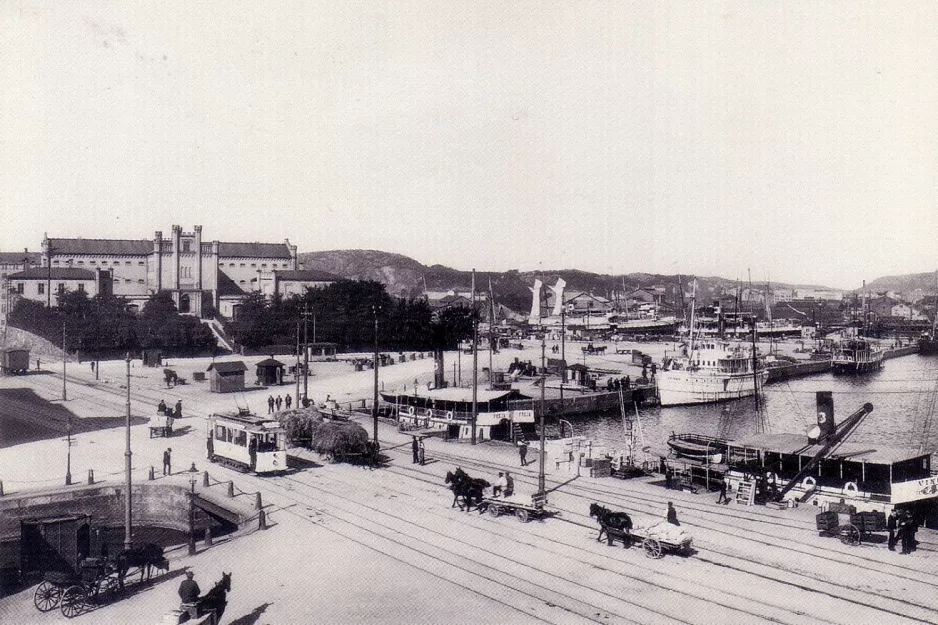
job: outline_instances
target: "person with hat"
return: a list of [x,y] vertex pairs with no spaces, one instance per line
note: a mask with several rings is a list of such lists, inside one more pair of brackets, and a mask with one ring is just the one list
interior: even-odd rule
[[163,475],[171,475],[171,455],[172,449],[167,447],[163,454]]
[[186,579],[182,581],[178,589],[178,593],[184,608],[189,609],[191,618],[195,617],[192,613],[197,607],[200,593],[200,589],[197,583],[194,579],[194,572],[191,570],[186,570]]

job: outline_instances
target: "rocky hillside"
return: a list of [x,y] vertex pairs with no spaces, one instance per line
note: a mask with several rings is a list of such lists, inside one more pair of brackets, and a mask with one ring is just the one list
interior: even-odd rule
[[866,288],[872,292],[880,292],[893,291],[904,294],[909,293],[917,289],[921,289],[927,294],[934,294],[936,291],[936,274],[932,272],[892,276],[884,276],[867,283]]

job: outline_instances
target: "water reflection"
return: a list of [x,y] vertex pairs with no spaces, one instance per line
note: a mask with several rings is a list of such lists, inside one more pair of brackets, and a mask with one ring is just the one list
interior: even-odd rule
[[[768,385],[765,390],[760,411],[756,409],[754,399],[746,398],[727,403],[694,406],[638,408],[646,445],[661,449],[670,433],[690,432],[733,439],[763,432],[805,432],[815,421],[815,392],[828,390],[833,392],[836,419],[839,423],[870,401],[875,408],[850,438],[855,442],[877,443],[918,449],[922,441],[926,451],[938,450],[938,422],[932,427],[927,423],[936,410],[936,393],[938,389],[938,358],[913,355],[887,361],[881,371],[861,376],[835,376],[829,373]],[[573,422],[576,434],[588,436],[615,447],[625,448],[625,431],[621,415],[615,412],[567,419]],[[635,407],[628,406],[629,414],[634,417]]]

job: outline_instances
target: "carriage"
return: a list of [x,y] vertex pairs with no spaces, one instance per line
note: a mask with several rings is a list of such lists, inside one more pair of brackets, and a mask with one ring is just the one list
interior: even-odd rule
[[160,414],[150,418],[148,425],[150,438],[157,437],[168,437],[172,436],[174,419],[172,415]]
[[492,517],[497,517],[503,514],[512,514],[521,522],[525,523],[532,519],[541,518],[558,514],[559,511],[546,507],[547,498],[545,493],[537,493],[529,498],[513,495],[505,497],[489,497],[483,498],[479,506],[480,512],[487,511]]
[[882,532],[886,530],[886,518],[884,513],[876,511],[868,512],[858,512],[838,513],[835,509],[817,514],[816,521],[819,536],[830,537],[837,536],[844,544],[856,546],[865,541],[869,541],[872,534],[876,532]]
[[285,429],[278,421],[253,415],[248,409],[241,409],[235,414],[212,414],[209,419],[208,445],[210,461],[228,465],[239,470],[263,474],[279,473],[287,470],[286,445]]
[[658,559],[663,558],[666,553],[676,553],[682,555],[690,555],[692,551],[692,539],[688,533],[683,531],[680,535],[670,536],[668,532],[671,528],[678,528],[668,523],[663,522],[647,527],[635,527],[630,530],[631,538],[636,544],[640,543],[647,558]]
[[104,558],[85,558],[81,562],[76,572],[48,571],[44,574],[42,583],[38,586],[34,594],[34,604],[39,611],[46,612],[59,607],[63,615],[68,618],[77,616],[91,607],[113,600],[120,591],[117,568]]

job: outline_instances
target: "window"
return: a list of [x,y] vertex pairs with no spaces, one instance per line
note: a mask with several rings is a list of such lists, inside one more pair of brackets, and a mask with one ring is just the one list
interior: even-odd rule
[[247,265],[244,263],[240,263],[240,267],[243,268]]
[[41,282],[37,283],[38,290],[38,294],[42,295],[43,294],[45,293],[45,283]]
[[[131,261],[127,260],[129,261],[125,261],[125,266],[129,266],[131,265]],[[142,261],[138,264],[142,266],[144,264]],[[119,264],[119,261],[116,261],[115,264]]]
[[[127,278],[125,278],[124,281],[126,283],[131,283],[132,281],[131,279]],[[116,279],[115,277],[115,282],[118,281],[117,277]]]
[[137,280],[138,284],[144,284],[144,280],[143,279],[139,279]]
[[191,251],[190,247],[191,243],[189,240],[184,240],[182,243],[182,247],[183,247],[182,251],[186,253],[190,252]]
[[57,290],[60,294],[61,293],[65,291],[65,284],[63,283],[59,283],[57,286]]
[[83,265],[84,263],[84,261],[80,260],[78,261],[77,262],[78,265]]
[[17,285],[16,290],[18,294],[23,294],[24,292],[24,283],[17,283]]
[[235,263],[231,262],[233,263],[229,263],[229,267],[235,267]]
[[242,431],[238,431],[234,438],[234,444],[245,447],[247,446],[247,435],[245,431],[241,430]]
[[225,441],[227,437],[226,430],[225,426],[219,425],[215,425],[215,438],[218,440]]
[[251,263],[251,267],[254,268],[256,268],[256,263]]
[[244,279],[240,279],[242,280],[239,280],[240,285],[241,284],[245,284],[245,280]]
[[[145,263],[143,261],[139,261],[138,264],[138,266],[144,266]],[[130,263],[130,261],[126,261],[128,262],[125,264],[129,265]]]
[[78,285],[78,291],[83,292],[85,291],[85,286],[83,282],[79,282]]
[[55,259],[57,260],[53,260],[53,265],[59,265],[59,260]]
[[92,265],[96,265],[96,261],[95,260],[91,260],[90,263]]

